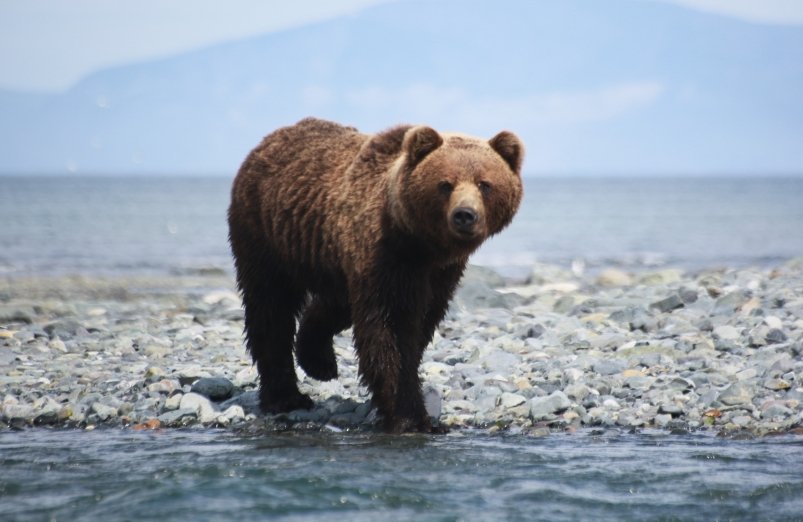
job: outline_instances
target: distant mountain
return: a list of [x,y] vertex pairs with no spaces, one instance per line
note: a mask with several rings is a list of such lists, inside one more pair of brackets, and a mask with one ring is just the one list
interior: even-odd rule
[[0,172],[177,173],[233,174],[246,154],[268,131],[312,114],[375,131],[399,122],[428,123],[439,128],[489,136],[506,127],[521,134],[528,146],[527,173],[803,172],[803,30],[796,28],[761,26],[683,9],[666,3],[611,0],[518,1],[493,2],[409,2],[385,4],[326,22],[200,50],[163,60],[105,70],[91,75],[64,93],[49,96],[0,91]]

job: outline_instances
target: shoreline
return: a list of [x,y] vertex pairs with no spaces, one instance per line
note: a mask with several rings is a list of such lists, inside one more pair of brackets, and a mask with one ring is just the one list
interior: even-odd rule
[[[757,436],[782,433],[803,434],[803,257],[769,268],[719,268],[688,271],[666,267],[628,272],[620,268],[585,270],[538,263],[527,281],[509,281],[490,270],[471,266],[420,367],[429,413],[452,430],[475,428],[540,436],[589,428],[611,428],[634,431],[655,429],[678,433],[698,432],[728,436]],[[359,384],[349,330],[334,338],[340,377],[330,382],[313,381],[298,368],[301,389],[315,400],[315,409],[278,415],[258,415],[255,391],[257,376],[242,341],[242,312],[231,275],[222,270],[176,276],[73,276],[0,278],[0,430],[46,426],[66,428],[121,427],[144,429],[196,426],[219,427],[247,432],[292,430],[373,431],[376,418],[366,389]]]

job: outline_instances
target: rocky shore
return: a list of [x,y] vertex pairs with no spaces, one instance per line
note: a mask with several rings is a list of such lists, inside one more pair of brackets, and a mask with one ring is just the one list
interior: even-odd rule
[[[421,366],[429,412],[447,427],[513,431],[539,435],[590,427],[636,430],[704,431],[724,435],[760,435],[803,431],[803,258],[769,269],[715,269],[687,272],[671,268],[631,273],[614,268],[585,272],[579,263],[571,269],[548,265],[535,266],[526,281],[508,281],[489,270],[471,267]],[[316,409],[273,416],[259,415],[256,406],[257,375],[243,346],[241,304],[228,274],[213,270],[195,275],[104,278],[73,277],[0,280],[0,430],[36,426],[145,429],[198,426],[248,430],[373,430],[377,419],[365,388],[359,384],[349,331],[335,338],[340,376],[336,381],[320,383],[299,373],[301,388],[315,399]]]

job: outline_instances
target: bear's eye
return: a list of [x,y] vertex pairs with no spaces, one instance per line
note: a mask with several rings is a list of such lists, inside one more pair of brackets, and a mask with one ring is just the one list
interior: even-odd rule
[[446,181],[442,181],[438,184],[438,188],[441,194],[447,195],[451,194],[453,190],[453,186],[450,182]]
[[478,187],[483,196],[488,196],[491,191],[491,184],[485,181],[482,181],[478,183]]

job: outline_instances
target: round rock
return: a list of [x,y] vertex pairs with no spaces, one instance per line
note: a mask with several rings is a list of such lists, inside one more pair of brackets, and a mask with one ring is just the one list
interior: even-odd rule
[[221,377],[205,377],[197,380],[192,386],[191,391],[215,401],[221,401],[227,399],[231,396],[233,390],[233,386],[232,382],[225,378]]

